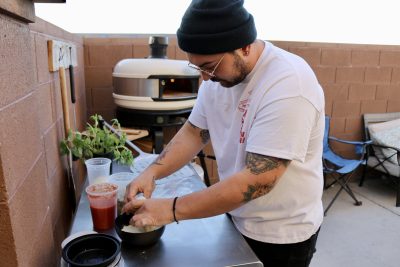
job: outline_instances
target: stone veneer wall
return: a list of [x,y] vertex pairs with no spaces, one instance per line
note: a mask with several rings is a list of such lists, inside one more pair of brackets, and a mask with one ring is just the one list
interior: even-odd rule
[[[0,177],[0,266],[24,266],[29,267],[58,266],[60,259],[60,243],[68,233],[72,217],[70,201],[67,189],[66,166],[65,158],[59,155],[59,142],[64,135],[62,106],[58,72],[49,73],[48,66],[47,40],[52,39],[74,42],[78,49],[78,67],[74,69],[77,101],[75,105],[77,126],[81,130],[86,120],[86,103],[84,85],[84,76],[83,43],[82,37],[71,34],[38,18],[35,23],[29,24],[18,16],[12,16],[6,12],[2,13],[0,4]],[[83,166],[75,163],[74,169],[78,190],[81,190],[84,174]],[[24,5],[17,9],[23,15]],[[13,6],[17,6],[22,1],[16,1]],[[34,14],[30,8],[29,15]],[[71,106],[69,113],[73,114]]]
[[[272,41],[277,46],[301,56],[308,62],[315,72],[320,83],[324,89],[326,102],[326,114],[331,116],[331,134],[339,138],[350,140],[361,140],[363,136],[362,114],[380,112],[400,112],[400,46],[368,45]],[[112,68],[120,59],[129,58],[141,58],[149,56],[148,39],[149,35],[85,35],[84,39],[86,87],[88,111],[92,113],[99,112],[109,118],[115,117],[115,107],[112,96]],[[185,53],[177,47],[175,35],[169,35],[168,58],[175,59],[186,59]],[[335,150],[345,156],[353,156],[353,150],[351,146],[336,143],[332,145]],[[218,180],[215,161],[207,159],[208,169],[213,182]],[[205,154],[212,154],[212,146],[208,146]],[[169,133],[170,138],[173,133]]]

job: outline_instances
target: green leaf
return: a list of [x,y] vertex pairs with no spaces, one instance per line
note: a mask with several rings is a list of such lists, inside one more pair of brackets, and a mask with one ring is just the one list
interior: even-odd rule
[[[100,127],[100,120],[102,120],[101,115],[95,114],[89,117],[92,123],[87,123],[85,132],[77,132],[69,131],[66,138],[60,142],[60,152],[64,155],[70,152],[77,158],[84,159],[92,158],[94,154],[103,154],[113,152],[115,160],[122,164],[131,164],[133,161],[133,154],[125,145],[126,139],[126,135],[124,132],[119,136],[115,134],[109,129],[106,126]],[[120,125],[117,119],[111,120],[113,127],[120,130]]]
[[64,140],[60,142],[60,151],[62,155],[64,155],[68,154],[70,150],[67,144],[67,142],[68,141]]

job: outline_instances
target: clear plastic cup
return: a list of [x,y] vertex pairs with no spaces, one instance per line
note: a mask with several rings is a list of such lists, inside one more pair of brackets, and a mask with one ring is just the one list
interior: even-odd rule
[[91,212],[93,224],[95,230],[108,230],[113,228],[117,210],[117,197],[118,185],[110,183],[99,183],[90,185],[86,189],[86,191],[90,205]]
[[124,199],[126,188],[127,185],[135,178],[135,174],[130,172],[118,172],[120,173],[115,173],[109,176],[108,182],[119,185],[118,186],[118,191],[117,210],[117,214],[120,214],[123,206],[124,206]]
[[92,158],[85,161],[85,162],[89,184],[90,185],[95,183],[99,183],[106,182],[107,178],[110,174],[110,172],[111,160],[107,158],[102,158],[98,157],[100,158]]

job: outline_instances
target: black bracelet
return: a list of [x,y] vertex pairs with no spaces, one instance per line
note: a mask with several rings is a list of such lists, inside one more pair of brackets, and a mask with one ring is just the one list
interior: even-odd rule
[[173,201],[173,206],[172,208],[174,221],[178,224],[179,224],[179,222],[176,218],[175,212],[176,206],[176,202],[178,198],[179,197],[175,197]]

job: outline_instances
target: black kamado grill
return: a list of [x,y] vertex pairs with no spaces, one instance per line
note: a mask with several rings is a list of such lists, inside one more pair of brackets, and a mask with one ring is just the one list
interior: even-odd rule
[[188,61],[168,59],[166,55],[168,43],[168,38],[163,36],[149,37],[150,56],[146,58],[124,59],[118,62],[114,68],[113,73],[113,95],[114,101],[117,107],[116,116],[121,125],[128,127],[148,128],[153,136],[153,140],[155,153],[160,153],[162,149],[163,141],[162,129],[165,127],[182,125],[190,113],[196,100],[199,84],[199,72],[193,69],[188,66]]

